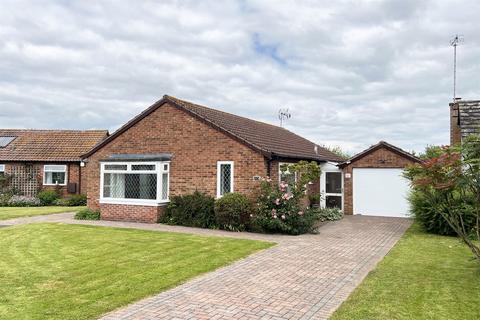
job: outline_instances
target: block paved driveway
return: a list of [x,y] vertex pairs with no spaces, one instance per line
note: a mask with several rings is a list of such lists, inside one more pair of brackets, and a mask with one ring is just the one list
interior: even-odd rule
[[333,313],[363,279],[388,252],[411,224],[410,219],[355,216],[347,216],[343,220],[322,226],[318,235],[289,236],[265,235],[245,233],[231,233],[223,231],[134,223],[100,221],[94,222],[73,220],[71,214],[58,214],[47,216],[1,221],[0,224],[14,224],[44,222],[59,222],[146,229],[256,239],[276,242],[277,246],[252,255],[233,264],[194,279],[182,285],[115,311],[104,316],[103,320],[132,319],[326,319]]

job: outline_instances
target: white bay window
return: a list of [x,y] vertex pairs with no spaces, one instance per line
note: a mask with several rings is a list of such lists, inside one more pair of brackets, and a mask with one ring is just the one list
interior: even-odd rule
[[169,162],[127,162],[123,163],[115,162],[103,162],[101,165],[101,203],[108,203],[132,204],[145,205],[159,205],[157,204],[168,202],[169,198]]

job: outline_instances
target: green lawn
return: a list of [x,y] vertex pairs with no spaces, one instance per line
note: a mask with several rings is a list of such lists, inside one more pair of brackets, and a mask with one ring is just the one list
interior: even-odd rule
[[344,319],[450,319],[480,319],[480,264],[472,259],[470,251],[455,238],[432,235],[424,233],[418,225],[413,225],[393,249],[338,310],[331,319],[335,320]]
[[84,207],[71,207],[49,206],[43,207],[0,207],[0,220],[12,219],[14,218],[25,217],[58,213],[71,212],[75,212]]
[[259,250],[271,247],[271,243],[249,240],[242,240],[219,237],[206,237],[183,234],[77,225],[49,224],[30,224],[0,229],[0,319],[91,319],[121,306],[178,285],[193,277],[226,265]]

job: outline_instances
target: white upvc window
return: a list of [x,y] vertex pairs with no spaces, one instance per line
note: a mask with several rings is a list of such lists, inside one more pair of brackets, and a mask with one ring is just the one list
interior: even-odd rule
[[43,180],[43,185],[52,186],[57,185],[61,185],[63,186],[67,184],[67,165],[44,165]]
[[297,181],[297,173],[295,172],[290,172],[290,168],[289,168],[292,163],[281,163],[280,161],[279,166],[279,175],[278,173],[279,179],[279,183],[284,182],[288,184],[288,185],[292,185],[296,183]]
[[224,194],[234,192],[234,161],[217,161],[217,197],[219,198],[223,196]]
[[100,202],[104,203],[123,204],[156,206],[169,201],[169,176],[170,162],[101,162],[101,169],[100,194]]
[[5,166],[4,164],[0,164],[0,177],[5,176]]

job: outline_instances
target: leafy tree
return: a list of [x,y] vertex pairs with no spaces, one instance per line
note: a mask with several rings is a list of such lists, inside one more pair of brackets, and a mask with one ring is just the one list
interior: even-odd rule
[[352,157],[352,155],[346,151],[341,148],[341,147],[337,145],[331,146],[323,145],[322,147],[339,156],[345,159],[348,159]]
[[[414,190],[422,192],[426,197],[431,197],[436,209],[450,226],[470,249],[480,263],[480,248],[478,244],[480,237],[480,136],[470,136],[459,146],[435,148],[429,150],[429,158],[422,163],[407,168],[404,175],[411,180]],[[473,217],[475,222],[472,227],[468,221]],[[467,201],[473,196],[477,201]],[[433,196],[437,197],[434,201]]]
[[435,158],[440,156],[443,152],[443,147],[441,146],[440,146],[431,145],[427,146],[424,153],[420,153],[418,156],[420,159],[425,160]]

